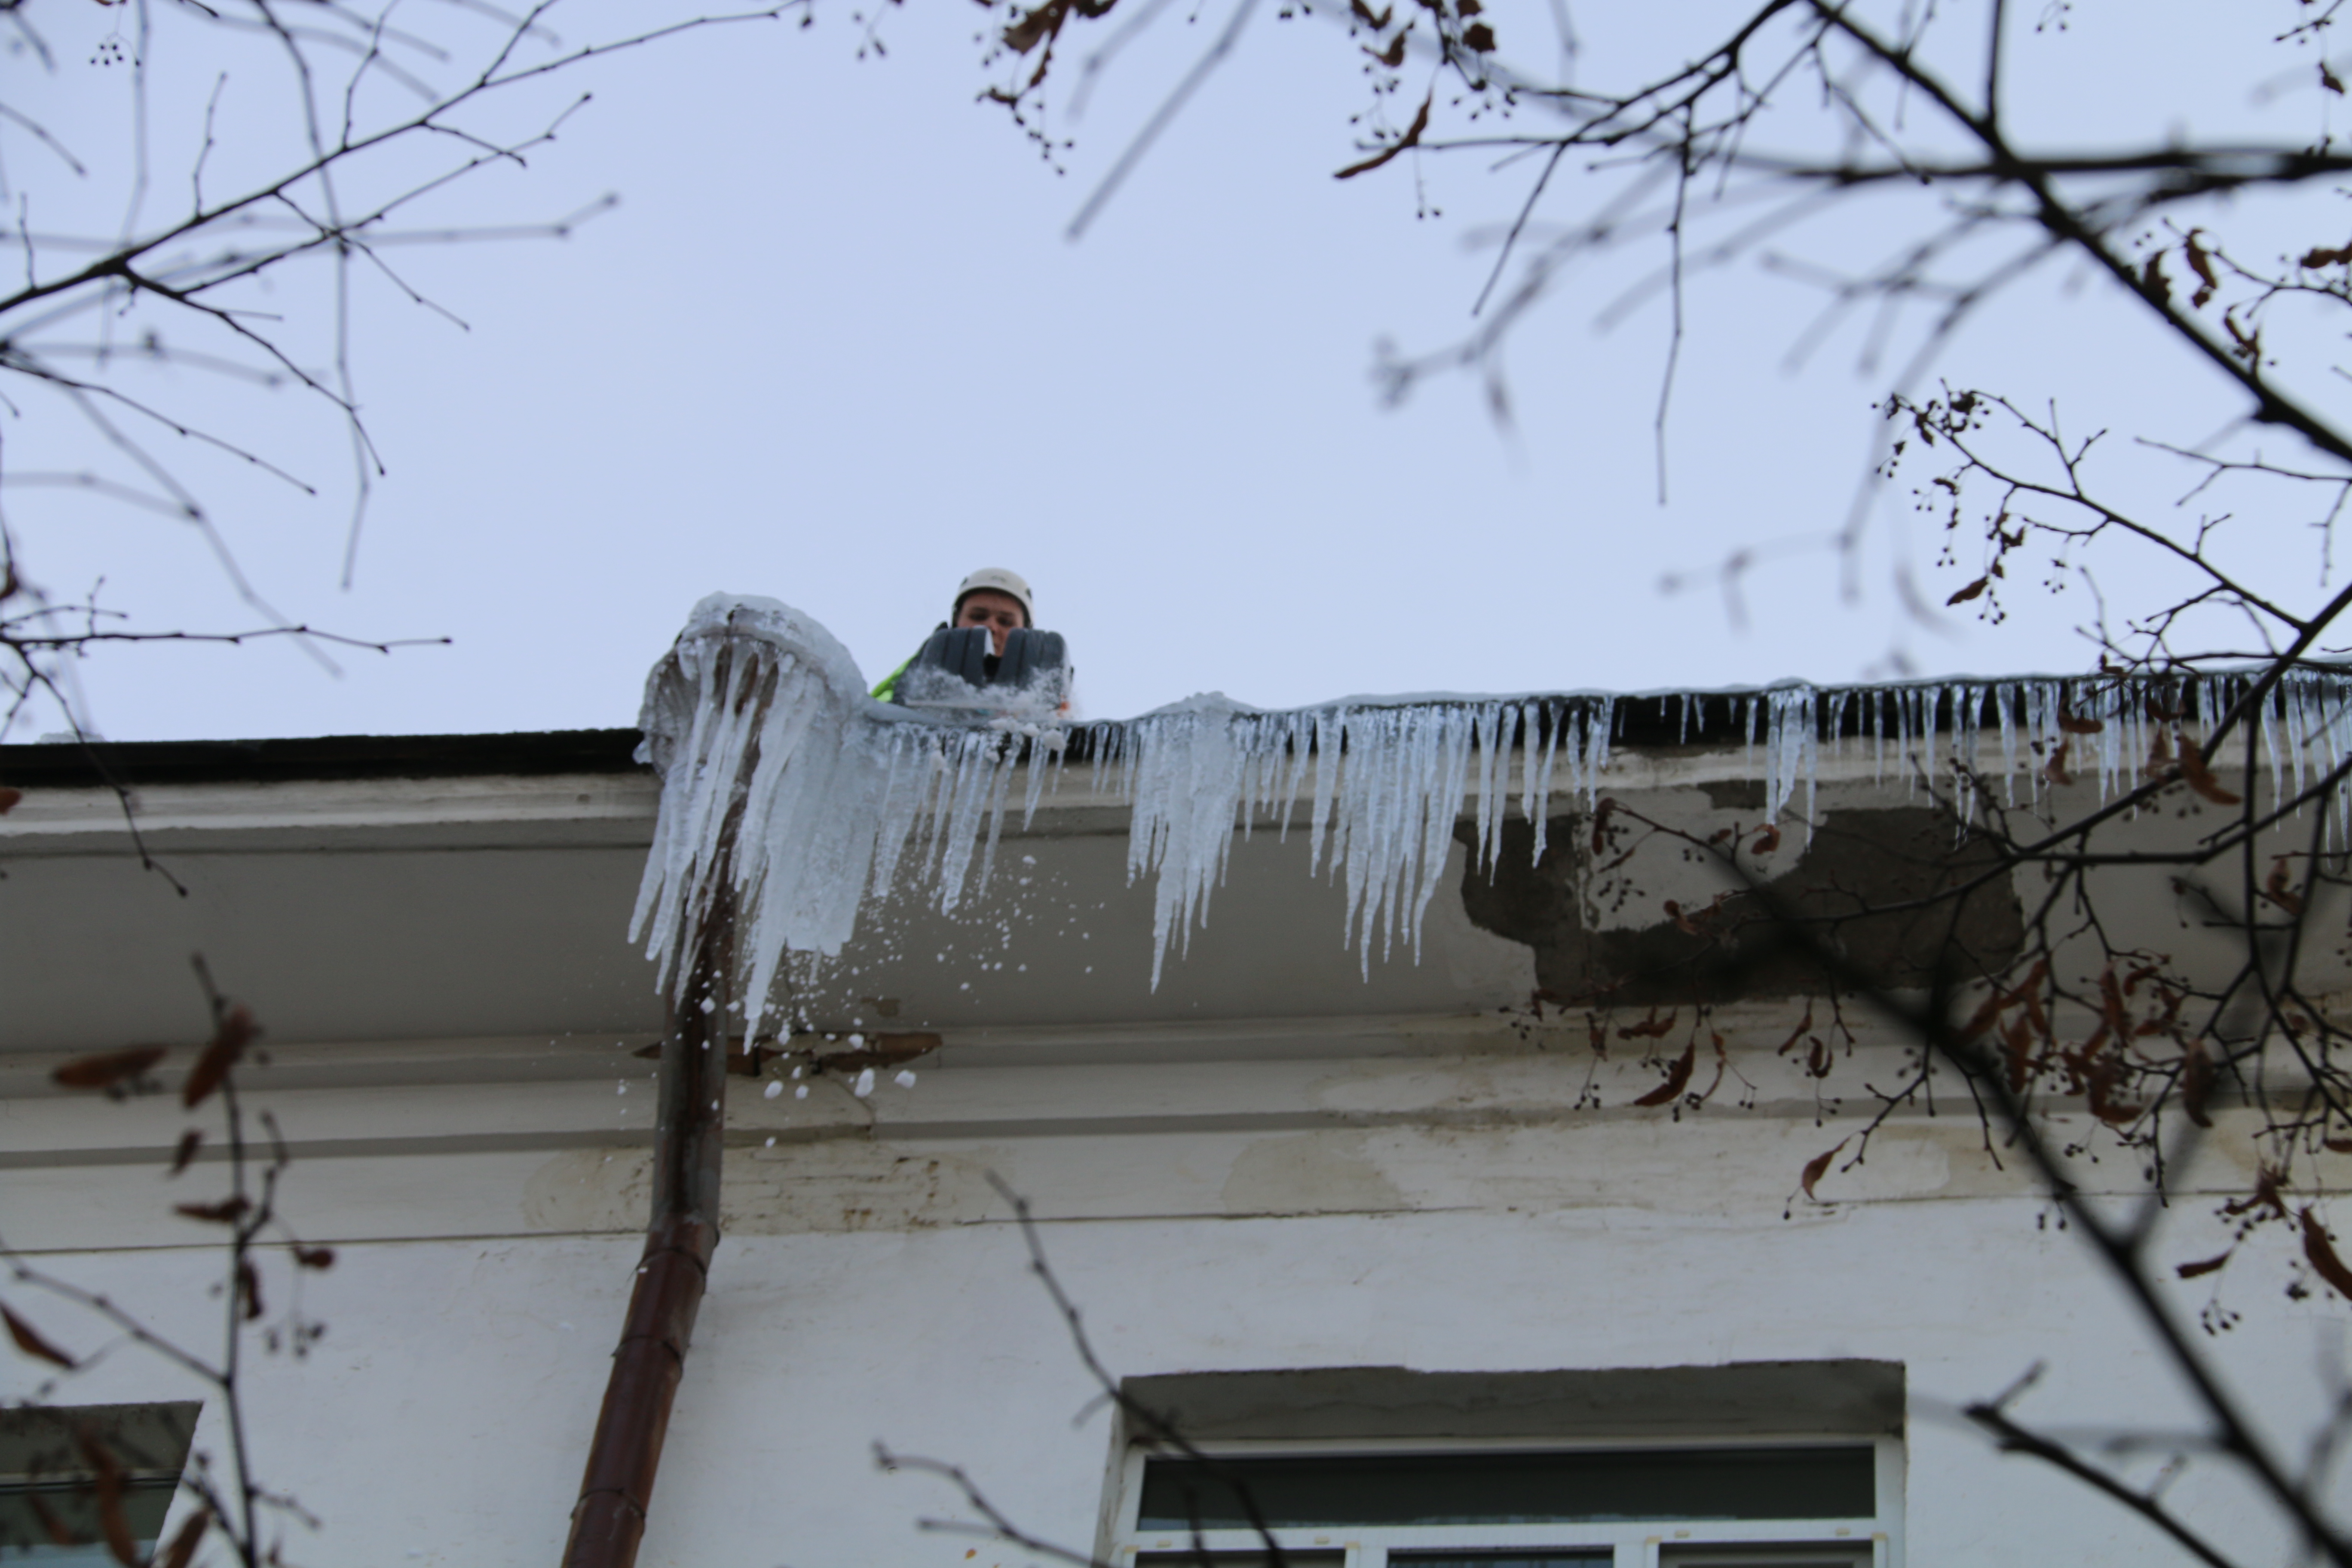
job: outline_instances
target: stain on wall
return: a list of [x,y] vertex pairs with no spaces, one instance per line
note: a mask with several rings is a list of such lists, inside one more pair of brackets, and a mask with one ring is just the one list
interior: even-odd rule
[[1406,1197],[1370,1158],[1365,1133],[1353,1130],[1269,1138],[1253,1143],[1236,1158],[1221,1192],[1226,1213],[1233,1215],[1390,1212],[1412,1207]]

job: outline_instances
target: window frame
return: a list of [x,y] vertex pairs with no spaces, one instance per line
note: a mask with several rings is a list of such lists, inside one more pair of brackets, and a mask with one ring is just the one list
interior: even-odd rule
[[[1627,1436],[1308,1439],[1227,1439],[1195,1444],[1198,1452],[1213,1458],[1244,1459],[1284,1456],[1341,1458],[1356,1455],[1678,1451],[1869,1446],[1874,1454],[1875,1513],[1868,1518],[1760,1521],[1648,1521],[1429,1526],[1329,1526],[1276,1529],[1271,1533],[1286,1553],[1343,1553],[1343,1568],[1384,1568],[1389,1553],[1414,1551],[1606,1550],[1615,1568],[1673,1568],[1673,1556],[1692,1549],[1819,1545],[1832,1551],[1851,1550],[1872,1568],[1903,1568],[1905,1463],[1902,1439],[1886,1435],[1823,1433],[1710,1437],[1679,1430],[1672,1435]],[[1139,1553],[1190,1551],[1189,1534],[1137,1531],[1146,1464],[1151,1459],[1181,1458],[1167,1448],[1138,1441],[1125,1454],[1109,1561],[1118,1568],[1133,1568]],[[1260,1557],[1265,1544],[1252,1530],[1211,1530],[1202,1533],[1202,1545],[1210,1552]]]
[[[163,1508],[155,1517],[154,1536],[135,1542],[142,1556],[154,1553],[171,1520],[188,1466],[204,1404],[194,1399],[79,1406],[26,1404],[0,1406],[0,1498],[50,1498],[68,1502],[89,1497],[96,1476],[72,1449],[71,1430],[85,1422],[97,1426],[121,1465],[126,1491],[152,1503],[160,1493]],[[80,1564],[112,1564],[116,1559],[101,1540],[91,1540],[66,1547],[30,1538],[20,1542],[0,1533],[0,1563],[72,1568]]]

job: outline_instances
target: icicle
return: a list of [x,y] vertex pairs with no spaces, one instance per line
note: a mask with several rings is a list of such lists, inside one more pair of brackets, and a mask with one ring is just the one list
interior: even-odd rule
[[1818,791],[1820,763],[1819,705],[1816,694],[1808,687],[1802,710],[1802,759],[1807,794],[1806,814],[1807,823],[1807,844],[1811,843],[1814,826],[1818,820]]
[[2030,798],[2036,805],[2040,803],[2048,766],[2055,758],[2057,749],[2066,739],[2058,730],[2056,715],[2060,706],[2057,683],[2045,679],[2032,681],[2028,688],[2027,730],[2029,741],[2039,743],[2040,763],[2032,768],[2030,779]]
[[[1522,807],[1532,826],[1533,863],[1540,863],[1548,847],[1549,797],[1551,790],[1553,765],[1559,732],[1567,721],[1568,710],[1565,705],[1555,708],[1531,702],[1523,708],[1523,786]],[[1536,718],[1545,718],[1542,736],[1544,742],[1540,764],[1538,760]]]
[[1908,689],[1899,689],[1888,694],[1895,710],[1897,763],[1904,773],[1907,795],[1916,771],[1912,765],[1913,701],[1916,694]]
[[1588,807],[1596,807],[1600,776],[1610,762],[1612,729],[1618,716],[1617,700],[1612,694],[1601,697],[1598,721],[1592,725],[1588,736],[1589,744],[1584,761],[1584,776]]
[[1936,776],[1936,752],[1937,720],[1937,695],[1931,688],[1915,688],[1914,696],[1920,709],[1919,739],[1916,765],[1911,770],[1911,789],[1915,791],[1923,774],[1932,786]]
[[1235,719],[1244,710],[1220,698],[1209,698],[1136,721],[1128,727],[1136,750],[1128,868],[1129,884],[1147,871],[1155,874],[1152,989],[1156,989],[1171,942],[1186,952],[1194,920],[1205,922],[1211,889],[1223,877],[1242,795],[1245,752],[1237,742]]
[[2016,804],[2015,780],[2016,771],[2016,739],[2012,724],[2011,705],[2011,689],[1996,684],[1993,689],[1993,700],[2000,738],[2005,805],[2013,808]]
[[1496,798],[1498,776],[1507,784],[1507,762],[1498,762],[1498,737],[1504,726],[1500,704],[1485,704],[1476,711],[1473,732],[1479,757],[1477,820],[1475,829],[1479,858],[1478,868],[1486,870],[1491,882],[1501,853],[1500,834],[1505,814],[1502,802]]
[[2271,779],[2271,805],[2274,810],[2289,797],[2285,792],[2291,744],[2282,734],[2287,726],[2287,709],[2286,695],[2283,684],[2274,688],[2263,705],[2262,739]]
[[1962,833],[1973,815],[1978,737],[1982,710],[1974,687],[1962,681],[1948,688],[1951,708],[1951,729],[1956,835]]
[[2299,798],[2304,791],[2310,734],[2305,688],[2295,672],[2290,671],[2278,687],[2288,750],[2287,764],[2291,773],[2294,798]]
[[[1315,793],[1312,800],[1309,834],[1310,852],[1309,875],[1317,873],[1326,849],[1333,804],[1342,766],[1342,727],[1335,710],[1318,711],[1314,718]],[[1334,871],[1337,868],[1337,850],[1332,851]]]

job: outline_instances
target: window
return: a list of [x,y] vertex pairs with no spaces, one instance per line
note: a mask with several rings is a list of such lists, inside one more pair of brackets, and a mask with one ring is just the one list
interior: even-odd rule
[[1879,1363],[1522,1374],[1428,1374],[1381,1368],[1129,1380],[1129,1393],[1171,1415],[1208,1462],[1136,1442],[1124,1453],[1104,1545],[1119,1568],[1256,1568],[1267,1560],[1252,1512],[1299,1568],[1902,1568],[1901,1369]]
[[94,1439],[121,1466],[123,1515],[142,1555],[152,1552],[177,1489],[200,1407],[195,1402],[163,1404],[0,1409],[0,1563],[60,1568],[110,1567],[117,1560],[102,1542],[94,1470],[85,1455],[84,1437]]

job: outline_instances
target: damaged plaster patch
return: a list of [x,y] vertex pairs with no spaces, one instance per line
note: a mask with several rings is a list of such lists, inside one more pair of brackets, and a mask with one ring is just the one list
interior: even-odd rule
[[583,1148],[563,1151],[546,1161],[526,1180],[521,1203],[525,1223],[536,1230],[643,1232],[650,1205],[651,1151],[640,1147],[608,1150]]
[[[1515,820],[1503,826],[1503,850],[1492,876],[1466,871],[1461,885],[1464,907],[1472,922],[1530,948],[1539,987],[1572,1004],[1648,1006],[1803,994],[1829,988],[1821,968],[1765,918],[1759,901],[1742,895],[1708,909],[1727,885],[1720,873],[1678,856],[1671,841],[1654,843],[1615,866],[1593,868],[1589,818],[1551,818],[1543,858],[1532,864],[1533,828]],[[1998,867],[1994,847],[1979,838],[1955,844],[1951,817],[1926,807],[1829,811],[1807,842],[1790,833],[1776,858],[1788,863],[1762,885],[1803,917],[1874,984],[1899,989],[1925,984],[1941,964],[1967,976],[1995,971],[2015,956],[2022,942],[2021,913],[2012,883],[2000,876],[1956,900],[1908,908]],[[1631,908],[1648,909],[1663,887],[1698,917],[1612,925],[1601,904],[1608,877],[1632,888]]]
[[1221,1193],[1226,1213],[1233,1215],[1401,1211],[1411,1206],[1404,1194],[1369,1157],[1367,1134],[1357,1131],[1333,1131],[1265,1139],[1253,1143],[1235,1159]]
[[914,1229],[980,1221],[1003,1210],[986,1181],[986,1171],[1004,1164],[1004,1154],[982,1150],[911,1153],[864,1138],[840,1138],[767,1149],[729,1151],[723,1177],[720,1224],[726,1234],[767,1235]]

